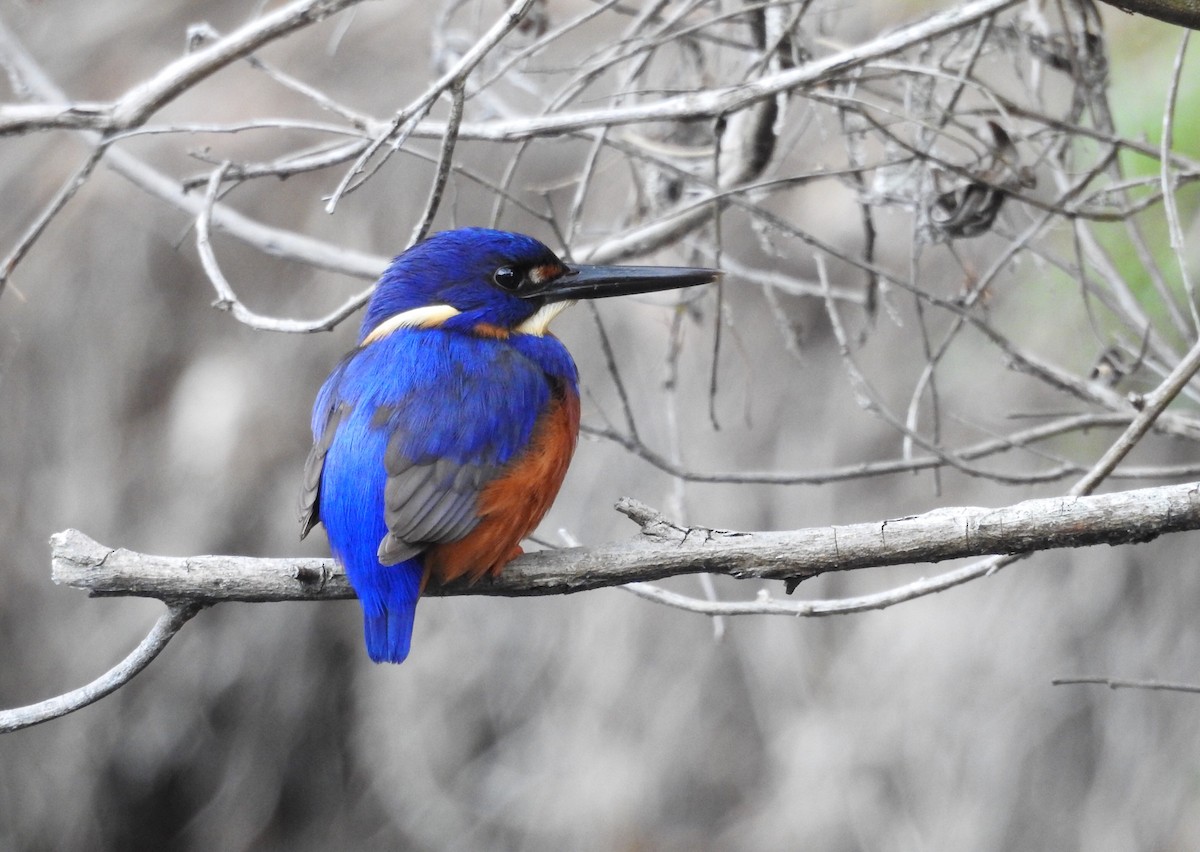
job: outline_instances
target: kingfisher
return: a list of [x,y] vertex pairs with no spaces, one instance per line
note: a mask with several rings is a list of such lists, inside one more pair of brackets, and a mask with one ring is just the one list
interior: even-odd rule
[[314,443],[305,465],[300,506],[301,538],[322,522],[332,551],[362,603],[367,653],[373,661],[401,663],[409,653],[417,601],[427,584],[494,575],[523,551],[519,543],[536,528],[556,497],[575,449],[580,417],[577,368],[565,346],[548,330],[552,319],[577,300],[674,289],[713,282],[720,273],[714,268],[582,265],[564,262],[539,240],[520,234],[477,227],[437,232],[396,257],[379,280],[365,311],[356,346],[334,369],[317,394],[311,424]]

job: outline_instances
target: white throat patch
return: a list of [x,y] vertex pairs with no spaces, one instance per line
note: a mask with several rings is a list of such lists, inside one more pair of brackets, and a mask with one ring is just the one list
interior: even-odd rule
[[516,333],[528,334],[536,336],[543,336],[547,333],[550,323],[565,309],[576,303],[572,300],[549,303],[541,307],[537,312],[514,329]]

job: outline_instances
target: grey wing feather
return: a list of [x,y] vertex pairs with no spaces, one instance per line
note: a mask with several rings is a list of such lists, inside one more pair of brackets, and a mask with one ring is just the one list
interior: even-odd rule
[[467,534],[480,522],[475,510],[480,489],[497,474],[499,466],[465,463],[442,459],[425,464],[405,463],[397,450],[389,446],[387,465],[389,475],[385,489],[385,519],[389,532],[380,542],[378,556],[382,565],[394,564],[413,557],[434,543],[459,540]]
[[378,561],[383,565],[394,565],[412,558],[422,552],[423,546],[410,544],[392,533],[388,533],[380,542],[377,552]]
[[[388,476],[385,487],[385,511],[389,513],[401,512],[406,506],[423,505],[433,492],[434,486],[431,481],[435,473],[433,465],[414,465],[403,471]],[[389,518],[389,529],[393,526]]]
[[351,407],[343,403],[338,405],[330,415],[320,438],[314,442],[306,461],[303,474],[302,487],[299,504],[299,520],[301,527],[301,540],[320,522],[319,511],[320,486],[325,458],[333,442],[338,426]]
[[427,540],[446,541],[452,541],[460,539],[472,530],[479,521],[475,511],[475,500],[459,497],[441,513],[437,523],[430,528],[426,535]]
[[[384,459],[387,472],[384,497],[384,515],[389,532],[378,545],[378,557],[382,565],[392,565],[412,558],[434,543],[458,540],[467,535],[480,521],[475,511],[479,492],[501,469],[495,465],[464,463],[443,459],[425,463],[414,463],[402,455],[398,441],[390,441]],[[340,424],[353,407],[343,401],[331,412],[320,437],[314,443],[305,464],[299,508],[302,539],[320,522],[319,509],[321,483],[324,463]]]

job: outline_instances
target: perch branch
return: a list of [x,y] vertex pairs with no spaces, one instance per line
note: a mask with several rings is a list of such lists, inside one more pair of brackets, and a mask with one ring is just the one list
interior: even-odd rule
[[[872,522],[777,532],[738,532],[675,525],[638,502],[623,498],[617,508],[641,525],[641,536],[632,541],[587,548],[576,547],[530,553],[510,563],[500,575],[471,585],[456,583],[428,590],[433,595],[472,594],[515,596],[569,593],[694,573],[716,573],[744,579],[796,580],[834,571],[1101,544],[1143,543],[1166,533],[1200,528],[1200,482],[1081,497],[1043,498],[994,509],[972,507],[944,508],[918,515]],[[92,595],[135,595],[177,602],[324,600],[354,596],[342,572],[332,561],[318,558],[262,558],[223,556],[166,557],[107,547],[72,529],[52,536],[54,582],[88,590]]]

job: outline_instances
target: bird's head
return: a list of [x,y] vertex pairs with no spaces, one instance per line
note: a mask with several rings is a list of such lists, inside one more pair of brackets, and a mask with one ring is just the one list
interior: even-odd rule
[[359,342],[369,342],[402,327],[439,327],[485,330],[497,335],[516,333],[544,334],[551,319],[575,300],[656,291],[709,283],[720,274],[717,270],[683,267],[590,266],[564,263],[543,243],[522,234],[479,228],[468,228],[437,233],[399,255],[384,273],[366,309]]

